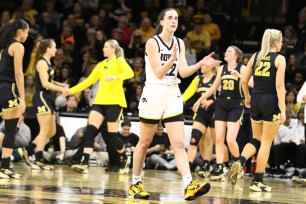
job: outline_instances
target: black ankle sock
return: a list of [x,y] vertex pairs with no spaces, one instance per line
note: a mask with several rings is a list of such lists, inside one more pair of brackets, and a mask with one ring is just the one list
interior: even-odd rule
[[31,142],[26,148],[27,151],[29,156],[33,155],[34,153],[35,147],[36,149],[36,144],[35,144]]
[[225,162],[224,161],[224,166],[228,168],[230,167],[229,162],[229,161]]
[[90,157],[90,154],[84,153],[83,152],[82,160],[81,158],[82,164],[88,165]]
[[194,170],[194,167],[192,162],[189,162],[189,167],[191,172],[195,171]]
[[35,153],[36,162],[37,161],[42,161],[43,157],[43,151],[39,151]]
[[233,156],[234,163],[235,162],[238,160],[239,160],[239,156],[237,157],[235,157]]
[[258,182],[262,182],[263,180],[264,173],[260,173],[256,172],[255,173],[254,181]]
[[241,161],[241,166],[244,166],[246,162],[246,158],[242,156],[240,156],[239,159],[240,163]]
[[2,157],[1,160],[1,168],[4,169],[8,169],[10,165],[10,157]]

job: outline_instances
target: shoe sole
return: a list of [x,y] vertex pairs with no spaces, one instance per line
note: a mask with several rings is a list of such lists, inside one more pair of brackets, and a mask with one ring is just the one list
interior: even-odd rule
[[128,194],[128,198],[131,199],[135,199],[139,200],[137,199],[149,200],[150,199],[150,195],[144,196],[140,197],[142,196],[136,196],[138,195],[131,196],[133,195]]
[[298,181],[302,187],[306,187],[306,180],[304,179],[299,179]]
[[24,148],[23,149],[23,155],[22,156],[25,161],[27,165],[31,166],[31,163],[29,159],[28,151]]
[[77,172],[80,173],[84,174],[88,174],[88,170],[83,170],[79,168],[75,167],[73,168],[72,169],[72,170]]
[[240,172],[241,164],[239,162],[234,162],[232,166],[227,175],[227,180],[229,184],[234,185],[235,185],[237,181],[237,177],[239,170]]
[[205,183],[202,187],[200,187],[196,193],[192,196],[185,198],[185,200],[190,201],[194,200],[199,197],[209,192],[210,188],[211,187],[209,183]]
[[262,190],[263,189],[256,187],[258,188],[255,188],[251,186],[249,187],[251,191],[256,192],[270,192],[273,190],[271,189],[270,191]]
[[43,170],[50,171],[54,170],[54,166],[47,166],[40,168]]
[[210,175],[210,173],[206,171],[199,171],[198,170],[197,175],[203,178],[208,178]]

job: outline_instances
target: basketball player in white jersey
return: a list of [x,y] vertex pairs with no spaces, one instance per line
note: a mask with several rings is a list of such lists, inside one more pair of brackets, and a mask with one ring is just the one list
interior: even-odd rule
[[208,192],[211,184],[204,182],[193,181],[190,171],[187,155],[184,146],[184,130],[183,103],[178,85],[180,81],[177,77],[178,71],[182,77],[188,77],[199,69],[203,64],[214,67],[219,65],[220,61],[215,60],[211,57],[213,53],[205,57],[199,62],[188,67],[185,55],[185,46],[183,40],[176,38],[174,35],[178,25],[178,15],[175,9],[169,8],[160,13],[154,36],[147,41],[145,50],[146,74],[146,81],[142,96],[139,103],[140,131],[140,139],[134,152],[133,165],[133,177],[132,184],[129,190],[129,195],[134,198],[149,199],[150,195],[144,188],[141,179],[141,172],[146,153],[154,135],[158,122],[161,121],[166,128],[172,148],[174,149],[177,167],[182,176],[185,188],[185,194],[184,198],[187,200],[192,200]]

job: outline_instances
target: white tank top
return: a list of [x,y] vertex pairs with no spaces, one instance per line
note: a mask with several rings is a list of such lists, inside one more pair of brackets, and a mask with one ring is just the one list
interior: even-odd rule
[[172,54],[172,49],[174,45],[175,44],[176,44],[177,54],[177,58],[174,62],[173,65],[168,72],[162,79],[158,79],[153,70],[148,58],[147,54],[145,52],[145,60],[146,80],[145,84],[168,84],[175,85],[180,83],[180,79],[177,78],[178,70],[178,65],[180,49],[179,39],[173,36],[172,38],[172,42],[169,48],[158,35],[154,35],[153,37],[157,42],[159,50],[159,54],[161,61],[162,66],[164,63],[168,61]]

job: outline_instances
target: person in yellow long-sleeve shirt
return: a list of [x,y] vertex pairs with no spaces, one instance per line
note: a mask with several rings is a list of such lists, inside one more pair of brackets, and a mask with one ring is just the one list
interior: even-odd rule
[[73,165],[71,168],[76,171],[82,173],[88,173],[88,164],[90,155],[93,150],[93,145],[94,139],[98,132],[100,127],[104,120],[107,122],[108,136],[112,145],[116,148],[121,157],[121,167],[119,173],[127,173],[130,161],[128,159],[125,155],[125,146],[118,136],[119,119],[122,114],[122,109],[127,107],[126,101],[123,88],[123,80],[131,78],[135,75],[134,74],[131,68],[125,60],[123,49],[121,48],[116,40],[111,39],[105,42],[103,52],[106,59],[99,63],[97,65],[87,79],[75,86],[69,89],[71,95],[83,90],[95,83],[96,81],[100,80],[99,87],[89,115],[87,128],[85,132],[83,157],[79,164]]

